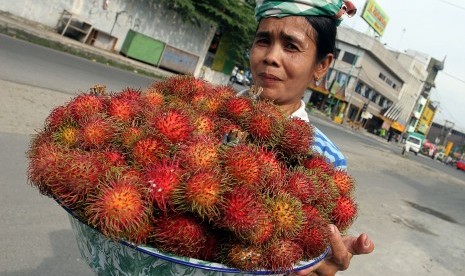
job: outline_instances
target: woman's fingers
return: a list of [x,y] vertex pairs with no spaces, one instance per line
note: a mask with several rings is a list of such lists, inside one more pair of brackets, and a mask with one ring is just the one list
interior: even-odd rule
[[346,236],[342,238],[345,245],[347,249],[350,253],[354,255],[367,254],[371,253],[374,249],[374,245],[372,241],[369,238],[367,234],[364,233],[359,236],[360,237]]
[[352,257],[352,253],[350,253],[344,242],[338,229],[336,226],[332,224],[328,226],[330,231],[329,237],[328,237],[332,252],[331,261],[338,266],[339,270],[346,270],[349,266],[350,260]]

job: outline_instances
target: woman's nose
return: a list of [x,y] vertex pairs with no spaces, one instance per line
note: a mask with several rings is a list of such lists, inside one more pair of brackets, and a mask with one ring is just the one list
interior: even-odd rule
[[264,62],[270,65],[272,65],[276,66],[279,64],[280,52],[281,52],[278,46],[276,45],[271,45],[267,50],[265,55]]

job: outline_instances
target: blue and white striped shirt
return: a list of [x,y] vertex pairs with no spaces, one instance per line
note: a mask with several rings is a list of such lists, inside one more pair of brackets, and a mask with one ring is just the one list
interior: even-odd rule
[[[326,135],[322,133],[319,129],[314,126],[314,139],[312,147],[312,150],[321,154],[327,158],[334,166],[335,168],[347,170],[347,162],[341,151],[329,140]],[[299,109],[294,112],[290,117],[296,117],[301,119],[309,123],[309,118],[307,113],[305,109],[305,103],[301,100],[301,105]]]

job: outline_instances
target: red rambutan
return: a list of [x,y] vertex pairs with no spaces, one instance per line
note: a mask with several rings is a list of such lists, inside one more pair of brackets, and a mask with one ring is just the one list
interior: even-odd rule
[[157,218],[153,223],[154,227],[151,237],[156,247],[162,250],[178,255],[199,258],[207,240],[207,233],[206,228],[191,216],[185,215],[171,215]]
[[174,144],[188,140],[192,136],[193,128],[189,117],[185,113],[180,110],[176,109],[168,109],[167,111],[161,112],[156,116],[149,122],[150,126],[154,127],[157,132]]
[[112,121],[106,119],[98,118],[94,118],[83,124],[79,138],[79,147],[85,149],[94,148],[99,149],[104,147],[111,141],[115,138],[115,131],[116,129]]
[[304,203],[314,202],[316,194],[315,187],[313,182],[313,178],[305,174],[303,170],[296,169],[292,171],[289,171],[287,175],[286,188],[285,190],[292,195],[300,200]]
[[78,122],[82,122],[90,119],[96,116],[100,113],[104,113],[105,107],[104,98],[100,96],[89,94],[81,94],[72,100],[68,105],[70,112],[74,119]]
[[179,148],[177,155],[181,161],[181,165],[188,170],[209,169],[213,168],[217,166],[219,161],[219,152],[220,144],[218,140],[209,136],[199,136],[194,139],[187,142]]
[[147,167],[143,175],[143,179],[144,185],[148,188],[149,192],[148,196],[151,202],[153,202],[154,206],[165,213],[170,209],[174,209],[173,199],[174,199],[175,190],[180,188],[181,180],[184,171],[179,167],[179,163],[177,161],[169,159],[164,159],[154,163]]
[[123,238],[134,237],[134,233],[140,233],[141,227],[147,223],[148,219],[149,209],[147,204],[144,200],[144,193],[139,187],[122,176],[121,178],[109,181],[89,196],[85,209],[85,213],[88,218],[88,223],[93,226],[97,227],[103,234],[111,238],[118,239]]
[[220,174],[212,170],[201,170],[196,172],[186,179],[183,185],[176,192],[178,199],[174,201],[178,207],[179,205],[181,210],[189,211],[193,212],[203,219],[203,218],[214,219],[219,217],[219,206],[223,200],[223,195],[226,189],[226,186],[223,179]]
[[293,117],[289,120],[285,121],[283,128],[281,139],[279,144],[279,148],[283,151],[286,156],[295,155],[305,155],[309,153],[311,145],[313,141],[313,133],[312,129],[308,123],[298,118]]
[[251,100],[249,98],[243,97],[233,97],[226,101],[223,106],[221,112],[226,118],[230,118],[231,119],[235,122],[237,123],[242,121],[246,116],[249,116],[253,109]]
[[296,198],[292,196],[287,193],[279,193],[276,195],[267,197],[267,207],[270,211],[273,220],[275,225],[275,229],[277,233],[286,237],[292,237],[296,235],[300,230],[302,226],[303,218],[302,203]]
[[252,271],[258,269],[263,268],[263,263],[265,255],[262,248],[257,246],[250,245],[246,245],[239,243],[235,243],[227,247],[226,258],[225,262],[230,266],[237,268],[243,271]]
[[139,140],[135,142],[131,152],[134,162],[139,165],[143,167],[150,165],[150,164],[159,160],[165,156],[168,156],[169,152],[169,148],[167,144],[161,139],[154,137],[147,137]]
[[340,231],[344,231],[352,224],[355,219],[357,215],[357,205],[351,197],[344,196],[340,196],[336,201],[336,205],[332,211],[330,216],[333,223],[337,226]]
[[354,183],[355,181],[353,177],[352,177],[344,170],[343,170],[338,169],[334,171],[333,177],[333,181],[338,189],[340,194],[343,195],[348,195],[353,191],[354,187]]
[[272,242],[267,248],[266,259],[265,263],[268,269],[270,269],[275,272],[290,272],[293,270],[293,266],[302,260],[303,255],[303,251],[300,245],[290,240],[283,239],[279,239]]
[[237,182],[248,186],[253,187],[261,180],[261,172],[260,163],[257,156],[257,152],[255,148],[245,145],[241,144],[234,147],[228,147],[221,153],[221,157],[225,171]]

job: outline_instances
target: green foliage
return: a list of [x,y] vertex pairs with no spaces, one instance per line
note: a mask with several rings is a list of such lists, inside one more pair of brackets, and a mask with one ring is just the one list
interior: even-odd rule
[[245,56],[246,50],[250,47],[257,24],[254,17],[255,0],[160,0],[171,9],[178,13],[187,20],[199,25],[203,22],[208,22],[217,26],[223,36],[236,42],[230,52],[231,58],[239,64],[246,65],[248,62]]

